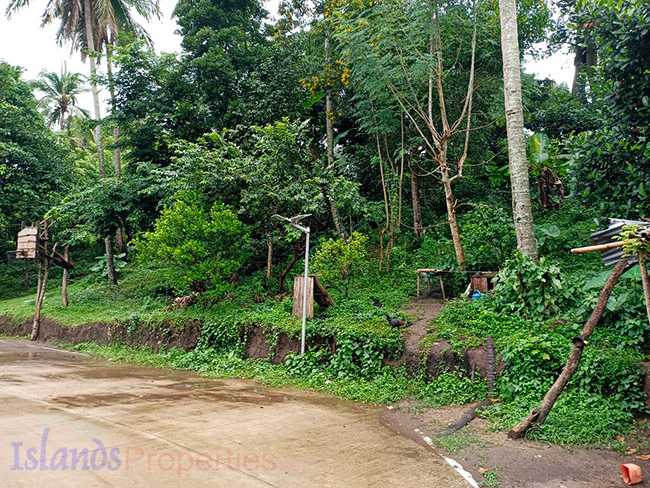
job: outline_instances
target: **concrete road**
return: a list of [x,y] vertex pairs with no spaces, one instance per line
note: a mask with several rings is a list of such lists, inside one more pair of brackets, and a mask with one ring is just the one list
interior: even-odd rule
[[0,485],[39,487],[145,486],[278,487],[367,487],[380,486],[457,488],[469,486],[436,452],[394,432],[379,420],[385,408],[355,403],[308,391],[266,387],[248,380],[224,380],[203,378],[191,372],[167,370],[123,364],[59,350],[24,341],[0,340]]

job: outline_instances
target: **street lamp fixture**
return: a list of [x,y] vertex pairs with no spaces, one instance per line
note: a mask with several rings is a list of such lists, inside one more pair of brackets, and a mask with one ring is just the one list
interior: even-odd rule
[[310,228],[299,225],[297,223],[313,214],[303,214],[288,218],[276,214],[272,217],[287,222],[295,228],[306,234],[305,262],[303,289],[302,320],[301,351],[301,357],[305,352],[306,326],[307,302],[307,283],[308,277],[309,255],[310,233]]

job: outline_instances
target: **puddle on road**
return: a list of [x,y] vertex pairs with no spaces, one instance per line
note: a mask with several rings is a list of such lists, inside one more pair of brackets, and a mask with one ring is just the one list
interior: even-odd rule
[[[51,349],[24,341],[10,341],[0,340],[0,363],[41,362],[31,376],[42,378],[49,382],[82,380],[87,381],[105,381],[106,388],[112,388],[113,392],[82,395],[70,395],[48,398],[53,402],[71,407],[100,407],[118,404],[148,404],[152,402],[173,401],[189,398],[218,405],[251,404],[263,406],[292,402],[302,402],[351,412],[378,408],[372,405],[357,403],[314,391],[289,388],[268,387],[249,379],[227,379],[202,377],[193,371],[164,369],[151,366],[114,362],[101,358]],[[129,381],[126,385],[115,386],[112,381]],[[66,369],[53,369],[61,366]],[[115,393],[116,387],[121,391]],[[15,379],[6,381],[21,381]]]

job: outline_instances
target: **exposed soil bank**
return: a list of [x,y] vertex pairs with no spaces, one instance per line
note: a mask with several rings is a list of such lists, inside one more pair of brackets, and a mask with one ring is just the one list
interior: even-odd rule
[[[38,340],[45,342],[60,342],[74,344],[89,342],[101,344],[122,343],[131,346],[143,346],[157,351],[163,348],[177,348],[189,351],[197,346],[201,333],[201,324],[197,321],[190,321],[184,326],[168,323],[153,325],[144,323],[139,325],[117,321],[113,323],[94,322],[71,327],[46,317],[42,317]],[[437,377],[442,369],[464,369],[470,375],[474,374],[486,377],[487,368],[486,347],[471,349],[460,355],[453,352],[450,344],[446,342],[435,342],[428,351],[420,350],[419,340],[425,335],[432,319],[440,313],[444,302],[434,299],[413,300],[405,311],[418,319],[401,331],[404,342],[404,351],[401,357],[384,361],[391,367],[405,365],[413,374],[425,367],[430,377]],[[300,352],[300,339],[291,337],[284,333],[270,334],[251,323],[243,333],[246,338],[245,355],[250,358],[269,358],[273,364],[281,364],[290,352]],[[0,334],[19,336],[31,334],[32,319],[18,319],[5,315],[0,317]],[[308,342],[307,348],[326,345],[336,352],[336,341],[330,337],[321,337]]]
[[[144,346],[156,351],[163,347],[174,347],[186,350],[195,348],[201,331],[200,324],[195,321],[189,322],[183,327],[163,325],[157,327],[145,326],[135,327],[120,322],[110,323],[94,322],[71,327],[46,317],[42,317],[38,340],[45,342],[60,342],[74,344],[85,342],[92,342],[100,344],[123,343],[132,346]],[[0,334],[23,336],[30,334],[32,327],[32,319],[17,319],[5,315],[0,317]]]

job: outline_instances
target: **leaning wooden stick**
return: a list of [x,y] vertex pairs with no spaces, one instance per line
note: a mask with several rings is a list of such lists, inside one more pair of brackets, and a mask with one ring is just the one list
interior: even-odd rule
[[647,253],[643,251],[639,251],[638,256],[641,274],[644,296],[645,304],[649,322],[650,322],[650,279],[648,275],[647,266]]
[[583,328],[581,334],[573,339],[574,345],[573,349],[562,372],[545,396],[540,407],[532,410],[528,417],[521,422],[508,433],[508,437],[514,439],[522,437],[533,423],[542,424],[550,412],[554,404],[577,369],[585,346],[596,325],[601,318],[613,289],[621,276],[627,269],[628,257],[623,256],[616,265],[601,292],[591,316]]

